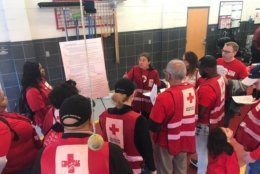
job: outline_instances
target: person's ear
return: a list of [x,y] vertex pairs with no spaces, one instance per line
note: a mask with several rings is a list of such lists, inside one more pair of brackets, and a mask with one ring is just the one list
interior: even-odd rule
[[165,75],[166,82],[167,80],[169,83],[170,79],[170,75],[171,74],[167,73]]
[[207,74],[208,74],[214,69],[209,68],[205,67],[207,68],[204,68],[204,72]]

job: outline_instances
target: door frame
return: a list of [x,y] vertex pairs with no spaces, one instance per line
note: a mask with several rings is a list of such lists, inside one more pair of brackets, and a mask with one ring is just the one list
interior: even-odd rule
[[[186,52],[187,38],[188,23],[188,15],[189,9],[202,9],[200,8],[208,9],[208,15],[207,22],[206,33],[205,40],[207,39],[208,29],[209,22],[210,10],[210,6],[198,6],[194,7],[187,7],[187,11],[186,24],[186,37],[185,41],[186,39],[185,50]],[[206,52],[207,44],[207,40],[206,42],[205,47],[205,54]]]

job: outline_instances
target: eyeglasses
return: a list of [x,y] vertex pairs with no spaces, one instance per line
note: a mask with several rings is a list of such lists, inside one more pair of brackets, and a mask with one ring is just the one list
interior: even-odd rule
[[221,52],[227,54],[233,53],[233,52],[225,50],[222,49]]

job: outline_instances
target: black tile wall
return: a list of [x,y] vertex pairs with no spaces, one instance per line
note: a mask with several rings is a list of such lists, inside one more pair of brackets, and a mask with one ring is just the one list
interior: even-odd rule
[[[129,70],[132,66],[137,64],[139,54],[145,51],[150,53],[152,58],[153,66],[159,70],[161,77],[165,77],[161,70],[165,68],[169,60],[176,58],[181,58],[185,50],[186,40],[186,27],[177,27],[179,28],[162,29],[128,32],[119,32],[119,42],[120,64],[115,64],[115,57],[114,34],[108,37],[103,39],[103,45],[106,69],[108,79],[110,88],[113,89],[114,84],[118,79],[122,77],[125,72]],[[35,60],[42,64],[46,71],[47,76],[46,77],[50,84],[55,85],[65,80],[65,78],[59,46],[59,42],[66,40],[64,36],[60,38],[44,39],[29,41],[0,43],[0,48],[4,47],[4,49],[8,50],[8,54],[0,55],[0,78],[9,102],[9,109],[12,110],[17,102],[17,97],[19,93],[19,85],[22,74],[22,67],[25,61],[30,60]],[[206,54],[216,55],[216,48],[217,40],[221,35],[221,31],[218,30],[216,24],[208,26],[207,37]],[[235,32],[235,37],[242,47],[245,42],[247,34],[252,34],[258,25],[254,25],[247,22],[242,22],[240,27]],[[75,40],[75,37],[70,37],[69,40]]]
[[15,73],[12,73],[8,74],[3,74],[2,76],[3,82],[5,86],[6,87],[10,87],[17,86],[17,74]]
[[[257,25],[247,22],[241,22],[239,28],[232,29],[235,41],[239,44],[240,48],[242,49],[245,47],[247,35],[252,35],[257,27],[260,26],[259,24]],[[223,36],[223,30],[218,30],[218,25],[216,24],[212,25],[208,25],[208,28],[206,42],[207,42],[206,47],[206,54],[210,54],[216,56],[217,50],[217,40],[221,37]]]
[[15,68],[13,60],[3,60],[2,62],[1,60],[0,67],[0,73],[2,74],[6,74],[15,72]]
[[29,58],[35,58],[35,52],[33,43],[31,42],[32,43],[25,44],[23,45],[24,53],[24,57],[28,59]]

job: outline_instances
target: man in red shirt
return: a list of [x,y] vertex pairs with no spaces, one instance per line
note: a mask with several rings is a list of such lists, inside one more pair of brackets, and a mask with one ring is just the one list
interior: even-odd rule
[[157,97],[149,119],[150,129],[153,133],[154,149],[154,154],[158,173],[169,174],[187,174],[187,153],[195,153],[195,123],[197,111],[197,99],[195,90],[193,85],[183,81],[186,76],[186,68],[184,62],[180,60],[173,60],[169,62],[165,71],[166,79],[170,84],[171,87],[162,93]]
[[247,77],[248,73],[245,65],[239,60],[235,58],[235,54],[236,55],[239,48],[238,44],[234,42],[227,42],[224,46],[222,50],[222,58],[218,58],[217,61],[218,68],[219,66],[223,66],[226,70],[225,77],[229,79],[243,79]]
[[199,71],[201,75],[205,80],[198,88],[198,104],[199,108],[198,115],[198,123],[196,133],[196,149],[198,157],[198,174],[205,174],[206,172],[208,160],[207,147],[207,141],[210,129],[221,126],[223,126],[224,109],[225,99],[225,83],[223,77],[217,74],[217,62],[213,56],[207,55],[200,59],[199,64]]
[[[239,60],[235,58],[235,54],[236,55],[239,48],[238,44],[234,42],[226,42],[222,50],[222,58],[217,58],[218,72],[219,74],[228,79],[242,80],[243,79],[247,77],[248,73],[246,66]],[[226,91],[226,102],[225,107],[226,105],[225,112],[225,126],[227,127],[229,124],[230,119],[238,112],[238,110],[231,98],[230,93],[229,91]],[[222,69],[222,73],[218,71],[220,71],[220,69]]]
[[35,130],[31,124],[29,119],[25,117],[15,113],[5,112],[7,104],[7,99],[4,95],[2,90],[0,90],[0,173],[5,174],[30,173],[30,169],[36,157],[39,148],[37,145],[36,133]]

